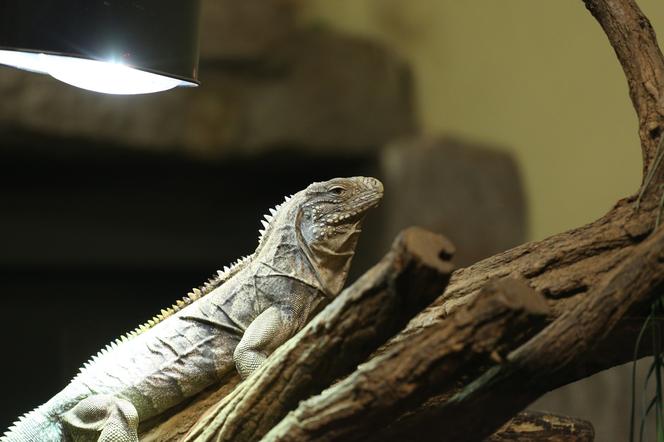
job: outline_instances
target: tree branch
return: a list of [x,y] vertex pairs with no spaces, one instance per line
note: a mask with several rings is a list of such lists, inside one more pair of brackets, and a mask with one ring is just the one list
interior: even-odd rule
[[[403,340],[407,340],[422,330],[435,325],[477,296],[487,280],[512,276],[524,278],[531,287],[546,296],[554,316],[559,316],[575,306],[600,285],[605,277],[616,269],[631,252],[650,232],[654,224],[655,205],[644,206],[638,213],[634,208],[634,199],[620,201],[611,212],[599,220],[586,226],[557,235],[539,242],[525,244],[509,251],[489,258],[469,267],[455,271],[446,292],[429,307],[413,319],[403,331],[384,346],[380,351],[385,351]],[[597,371],[632,359],[632,348],[620,348],[604,346],[604,353],[595,355],[595,359],[604,361],[607,365],[595,365]]]
[[653,163],[658,142],[662,133],[664,110],[662,102],[664,95],[664,60],[653,29],[649,21],[644,15],[634,0],[584,0],[585,5],[602,27],[615,51],[627,78],[631,98],[638,117],[644,168],[644,176]]
[[525,411],[518,414],[485,441],[489,442],[526,441],[533,442],[564,442],[568,441],[585,442],[592,442],[594,438],[594,429],[591,423],[587,421],[570,417],[531,411]]
[[444,395],[412,415],[407,415],[387,429],[384,440],[409,440],[408,436],[416,432],[420,435],[419,440],[424,440],[421,433],[432,433],[437,428],[446,428],[445,440],[481,440],[489,435],[512,416],[547,391],[578,378],[576,371],[579,356],[589,352],[618,325],[627,312],[636,307],[650,304],[655,296],[659,296],[664,286],[664,227],[637,247],[616,272],[606,278],[603,284],[574,307],[560,316],[532,339],[509,355],[505,362],[490,368],[472,382],[448,391]]
[[[446,321],[394,347],[359,367],[355,372],[326,391],[303,402],[265,437],[264,441],[351,441],[383,439],[384,435],[375,436],[378,429],[424,401],[434,389],[445,390],[456,385],[468,366],[483,366],[507,357],[508,353],[544,325],[548,309],[543,299],[519,280],[507,280],[494,283],[483,295],[462,308]],[[419,439],[421,432],[414,430],[407,440]]]

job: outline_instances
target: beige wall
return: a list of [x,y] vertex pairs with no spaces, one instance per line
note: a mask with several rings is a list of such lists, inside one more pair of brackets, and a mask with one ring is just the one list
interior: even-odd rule
[[[464,0],[304,0],[303,21],[380,38],[412,62],[417,80],[420,116],[425,132],[459,134],[468,138],[497,144],[515,153],[522,165],[529,198],[532,239],[538,239],[592,220],[604,213],[618,198],[635,191],[640,179],[640,155],[636,124],[622,71],[600,28],[579,0]],[[661,0],[639,2],[650,17],[664,17]]]

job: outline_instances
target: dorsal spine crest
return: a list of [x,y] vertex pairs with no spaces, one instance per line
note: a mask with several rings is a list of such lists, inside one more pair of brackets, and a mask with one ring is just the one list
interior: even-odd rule
[[272,228],[279,212],[285,204],[291,200],[292,196],[286,196],[283,203],[277,205],[273,208],[269,209],[270,214],[265,214],[261,222],[264,228],[259,231],[259,244],[255,253],[241,258],[229,266],[224,266],[223,270],[220,270],[203,285],[193,289],[185,296],[181,300],[177,300],[172,306],[161,310],[159,314],[142,324],[132,331],[128,332],[106,346],[82,366],[79,375],[83,374],[95,361],[109,352],[117,348],[121,344],[126,342],[146,332],[161,322],[167,319],[196,301],[207,295],[229,279],[243,268],[258,252],[265,239],[268,235]]

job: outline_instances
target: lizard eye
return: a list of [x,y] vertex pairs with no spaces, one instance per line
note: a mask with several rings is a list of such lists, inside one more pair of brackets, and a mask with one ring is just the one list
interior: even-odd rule
[[340,195],[344,193],[345,191],[346,190],[342,187],[340,186],[337,186],[333,187],[328,191],[336,195]]

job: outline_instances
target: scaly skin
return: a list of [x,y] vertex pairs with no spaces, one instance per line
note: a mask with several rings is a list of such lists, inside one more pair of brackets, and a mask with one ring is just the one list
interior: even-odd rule
[[376,205],[382,197],[383,185],[373,178],[356,177],[335,179],[315,184],[289,198],[267,215],[256,252],[227,269],[147,324],[112,344],[91,360],[67,387],[42,406],[20,419],[0,440],[4,442],[59,441],[64,440],[114,442],[138,441],[137,423],[165,411],[220,380],[225,373],[236,368],[245,379],[279,346],[295,334],[325,305],[339,293],[345,282],[366,211]]

